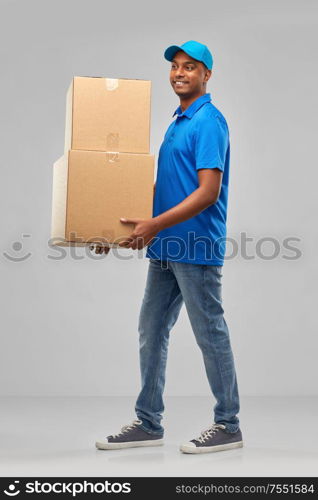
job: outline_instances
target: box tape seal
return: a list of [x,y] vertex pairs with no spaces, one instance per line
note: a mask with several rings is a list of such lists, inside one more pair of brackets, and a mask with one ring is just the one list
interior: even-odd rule
[[114,163],[119,162],[119,152],[113,151],[106,151],[106,158],[108,163]]
[[118,79],[106,78],[105,77],[105,82],[106,88],[108,91],[112,91],[117,89],[119,84],[118,81]]

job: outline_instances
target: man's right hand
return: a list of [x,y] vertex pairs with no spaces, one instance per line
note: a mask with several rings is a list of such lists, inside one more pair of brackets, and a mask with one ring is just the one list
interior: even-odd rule
[[107,255],[109,253],[110,249],[110,247],[106,246],[101,246],[97,244],[94,246],[95,245],[90,245],[90,250],[93,251],[95,247],[95,253],[97,254],[101,254],[105,253]]

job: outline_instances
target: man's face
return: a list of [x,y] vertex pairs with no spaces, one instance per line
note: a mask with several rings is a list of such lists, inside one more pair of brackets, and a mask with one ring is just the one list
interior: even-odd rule
[[175,92],[179,97],[190,98],[205,93],[206,83],[209,79],[212,72],[206,68],[204,64],[192,58],[183,51],[179,51],[175,54],[171,63],[170,78],[170,82]]

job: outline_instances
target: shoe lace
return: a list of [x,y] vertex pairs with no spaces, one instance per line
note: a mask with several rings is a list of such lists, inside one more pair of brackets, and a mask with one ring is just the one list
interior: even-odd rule
[[142,423],[142,421],[138,419],[136,419],[130,424],[125,425],[122,427],[120,432],[116,434],[113,434],[112,437],[118,437],[121,435],[122,435],[132,429],[136,426]]
[[222,424],[212,424],[210,427],[202,431],[200,436],[194,440],[201,442],[199,443],[204,443],[205,441],[211,437],[220,429],[225,429],[225,426]]

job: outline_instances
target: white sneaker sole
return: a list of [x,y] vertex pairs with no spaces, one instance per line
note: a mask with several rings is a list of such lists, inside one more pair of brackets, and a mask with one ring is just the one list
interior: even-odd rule
[[97,449],[107,450],[114,449],[122,449],[134,447],[140,447],[157,446],[165,444],[163,439],[155,439],[157,440],[137,441],[114,443],[102,442],[96,441],[95,445]]
[[215,452],[225,450],[238,448],[243,447],[243,441],[239,441],[239,442],[224,444],[225,445],[220,445],[208,447],[204,447],[190,446],[185,444],[180,446],[180,451],[184,453],[188,453],[195,454],[202,453]]

